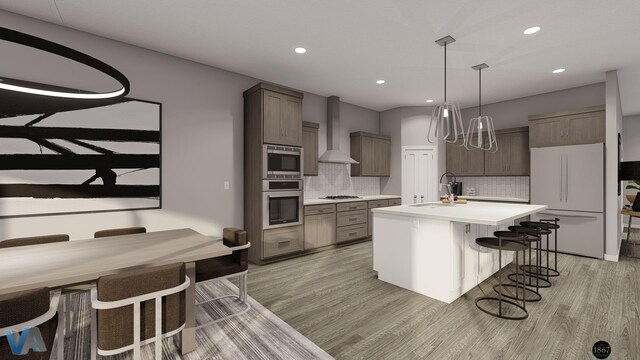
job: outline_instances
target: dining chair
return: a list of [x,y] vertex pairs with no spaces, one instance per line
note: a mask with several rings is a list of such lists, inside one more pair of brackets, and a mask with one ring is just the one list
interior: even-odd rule
[[[46,235],[27,237],[8,239],[0,242],[0,248],[6,248],[31,245],[37,245],[60,242],[69,241],[70,239],[68,234],[54,234],[52,235]],[[63,311],[61,311],[64,315],[64,327],[66,335],[69,336],[71,332],[71,312],[68,308],[70,303],[70,294],[81,291],[88,291],[90,288],[84,288],[84,284],[63,289],[63,293],[65,296],[63,300]]]
[[20,246],[35,245],[58,242],[69,241],[69,235],[65,234],[55,234],[53,235],[49,235],[28,237],[16,238],[0,241],[0,248],[7,248]]
[[[44,287],[36,289],[0,295],[0,359],[21,359],[30,360],[63,359],[64,339],[62,332],[62,324],[58,322],[58,312],[61,311],[60,290],[55,290],[51,297],[49,288]],[[30,336],[24,332],[27,328],[39,330],[40,339],[35,332]],[[57,352],[53,354],[53,343],[57,337]],[[41,344],[34,341],[43,340]],[[7,336],[11,336],[11,343]],[[45,349],[41,348],[42,344],[46,347]],[[21,351],[25,353],[20,355]]]
[[184,262],[168,265],[139,269],[101,277],[91,287],[91,359],[95,360],[97,355],[108,356],[132,350],[134,360],[141,359],[141,346],[155,341],[155,359],[162,359],[162,338],[173,336],[181,332],[185,325],[185,291],[191,282],[186,275]]
[[219,300],[224,298],[233,297],[237,299],[246,305],[243,310],[235,313],[200,325],[195,328],[197,329],[217,323],[239,315],[249,310],[250,306],[246,301],[247,291],[248,265],[248,250],[251,245],[247,240],[247,232],[243,230],[235,228],[223,228],[223,244],[232,249],[232,254],[225,256],[196,261],[195,269],[196,273],[196,282],[201,282],[239,277],[238,295],[226,295],[210,299],[198,303],[195,305],[201,305]]
[[130,235],[133,234],[146,233],[146,227],[126,227],[128,228],[123,228],[107,229],[98,231],[94,233],[94,238],[100,238],[114,236]]

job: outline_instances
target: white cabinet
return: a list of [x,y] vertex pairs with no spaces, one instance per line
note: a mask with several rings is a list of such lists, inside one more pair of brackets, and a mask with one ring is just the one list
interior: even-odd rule
[[437,171],[435,153],[434,149],[414,149],[406,148],[403,152],[402,167],[402,204],[409,204],[438,201],[437,178]]
[[[499,268],[499,254],[497,250],[482,247],[476,244],[476,239],[480,237],[492,237],[495,230],[507,230],[507,225],[493,226],[454,222],[452,225],[452,238],[455,244],[454,255],[455,256],[453,269],[453,282],[459,284],[460,293],[465,293],[495,273]],[[502,268],[513,260],[513,252],[502,251]]]

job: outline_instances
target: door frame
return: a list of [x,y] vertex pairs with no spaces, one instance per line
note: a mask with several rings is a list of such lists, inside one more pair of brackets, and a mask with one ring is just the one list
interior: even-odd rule
[[401,177],[400,181],[401,191],[401,197],[404,198],[403,189],[405,174],[404,156],[407,151],[418,151],[422,150],[427,151],[433,151],[433,157],[432,168],[434,176],[434,183],[436,186],[435,192],[437,197],[439,195],[439,191],[437,187],[438,179],[438,160],[439,162],[438,153],[438,145],[410,145],[408,146],[401,146],[401,156],[400,160],[401,168]]

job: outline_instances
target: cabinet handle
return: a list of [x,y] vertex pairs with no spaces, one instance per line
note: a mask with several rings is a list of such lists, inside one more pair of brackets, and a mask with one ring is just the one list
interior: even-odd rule
[[352,232],[347,235],[349,236],[353,236],[357,235],[357,232]]
[[282,241],[278,241],[278,247],[287,246],[288,246],[288,244],[292,241],[288,240],[280,240]]
[[349,222],[357,221],[357,218],[351,218],[350,217]]

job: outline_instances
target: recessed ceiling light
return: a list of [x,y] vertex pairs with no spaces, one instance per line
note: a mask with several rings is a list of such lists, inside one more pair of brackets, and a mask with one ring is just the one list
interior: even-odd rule
[[522,32],[526,35],[528,35],[536,33],[541,29],[539,26],[533,26],[535,27],[531,27],[523,31],[525,32]]
[[563,68],[558,68],[560,69],[553,70],[552,73],[556,74],[564,72],[566,70]]
[[378,84],[382,84],[386,83],[386,81],[381,79],[382,80],[377,80],[376,83]]
[[425,101],[428,103],[431,103],[435,101],[432,99],[430,99]]
[[303,54],[307,52],[306,48],[300,47],[298,47],[294,49],[295,52],[299,54]]

